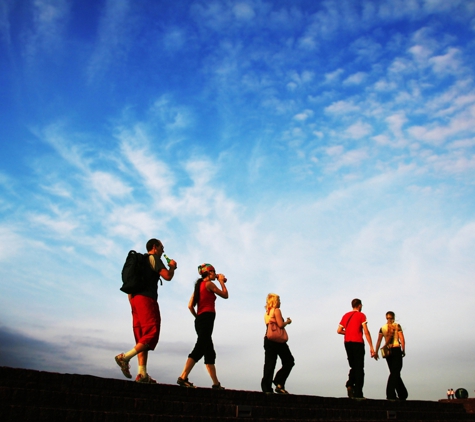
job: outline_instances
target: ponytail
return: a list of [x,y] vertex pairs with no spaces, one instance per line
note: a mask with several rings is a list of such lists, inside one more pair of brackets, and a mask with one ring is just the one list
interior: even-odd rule
[[196,280],[194,288],[193,303],[193,307],[197,305],[200,299],[200,288],[201,284],[204,280],[204,278],[200,278]]

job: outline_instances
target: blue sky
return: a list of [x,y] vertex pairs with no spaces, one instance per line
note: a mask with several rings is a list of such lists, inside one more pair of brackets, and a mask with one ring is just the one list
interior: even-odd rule
[[[394,311],[407,336],[403,375],[411,399],[438,400],[449,387],[474,391],[474,338],[470,323],[474,298],[475,194],[475,2],[470,0],[352,1],[102,1],[4,0],[0,6],[0,364],[45,370],[122,378],[112,356],[133,347],[129,305],[120,288],[120,271],[129,249],[143,250],[149,237],[161,238],[167,254],[178,262],[176,277],[159,289],[163,328],[159,345],[149,358],[149,373],[160,382],[174,384],[195,341],[192,316],[186,309],[200,263],[209,262],[228,277],[229,301],[218,300],[214,339],[219,379],[226,388],[259,390],[263,361],[263,308],[267,292],[280,294],[283,314],[294,319],[288,331],[296,365],[285,387],[293,393],[343,397],[348,369],[342,338],[335,332],[353,297],[361,297],[374,341],[388,309]],[[385,362],[366,359],[365,396],[384,399],[388,371]],[[209,378],[200,364],[189,377],[197,386],[210,387]]]

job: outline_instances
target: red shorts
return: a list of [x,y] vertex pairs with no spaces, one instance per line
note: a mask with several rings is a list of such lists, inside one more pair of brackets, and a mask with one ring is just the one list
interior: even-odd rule
[[139,343],[148,345],[149,350],[154,350],[158,342],[159,338],[161,322],[159,307],[157,301],[148,297],[140,295],[136,295],[131,300],[133,323],[133,330],[136,343]]

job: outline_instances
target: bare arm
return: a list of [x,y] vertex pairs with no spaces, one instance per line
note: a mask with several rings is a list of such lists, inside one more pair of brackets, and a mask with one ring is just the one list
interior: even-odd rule
[[344,327],[341,325],[339,325],[337,329],[337,333],[343,335],[345,335],[345,327]]
[[379,332],[377,343],[375,347],[376,351],[380,348],[383,337],[383,336],[382,332]]
[[197,314],[193,305],[194,295],[194,293],[193,293],[190,299],[188,306],[188,308],[195,318],[197,317]]
[[159,273],[161,277],[168,281],[169,281],[173,278],[175,270],[176,270],[177,266],[176,262],[173,260],[171,260],[169,264],[169,269],[163,268],[161,269]]
[[398,338],[401,346],[401,350],[404,355],[405,353],[405,339],[404,335],[402,331],[398,331]]
[[375,347],[374,359],[377,360],[379,359],[378,352],[379,349],[383,338],[383,336],[382,332],[379,332],[377,343]]
[[150,254],[149,257],[149,261],[151,266],[153,270],[158,272],[160,276],[161,277],[166,280],[169,281],[173,278],[175,270],[176,270],[177,266],[176,262],[172,259],[169,264],[169,269],[163,268],[163,264],[159,266],[158,262],[162,263],[161,262],[160,258],[154,256],[156,255]]
[[226,280],[226,279],[223,274],[218,274],[218,280],[220,284],[221,288],[218,288],[213,282],[209,281],[206,282],[206,289],[225,299],[229,298],[228,291],[225,284]]
[[287,318],[285,322],[283,319],[282,314],[279,308],[275,308],[274,312],[274,316],[276,320],[277,325],[281,328],[284,328],[286,325],[291,324],[292,320],[289,318]]
[[363,330],[367,341],[370,347],[371,357],[374,357],[375,353],[373,346],[371,335],[367,326],[367,323],[364,323],[363,326]]

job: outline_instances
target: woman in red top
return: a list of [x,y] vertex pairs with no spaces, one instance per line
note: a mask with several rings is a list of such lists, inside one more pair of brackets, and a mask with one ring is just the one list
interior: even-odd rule
[[[196,281],[194,291],[189,301],[188,308],[195,318],[195,329],[198,337],[194,348],[188,357],[184,369],[177,382],[180,386],[187,387],[195,387],[188,379],[188,376],[195,364],[204,356],[204,363],[213,382],[212,389],[224,389],[220,384],[216,374],[215,362],[216,356],[212,339],[212,335],[216,313],[215,308],[216,295],[226,299],[228,298],[228,291],[225,285],[227,280],[223,274],[217,274],[213,266],[209,264],[203,264],[198,267],[198,271],[201,277]],[[212,282],[217,279],[220,284],[221,289]]]

